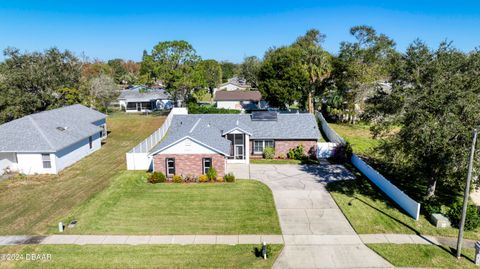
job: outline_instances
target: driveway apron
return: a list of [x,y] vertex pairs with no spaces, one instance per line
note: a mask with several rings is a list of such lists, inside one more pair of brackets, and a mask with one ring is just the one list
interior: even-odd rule
[[274,268],[394,268],[388,262],[364,245],[330,195],[325,187],[326,183],[338,180],[351,180],[355,177],[341,165],[333,165],[326,162],[318,165],[250,165],[250,174],[252,179],[257,179],[269,186],[273,193],[285,243],[285,247],[282,253],[275,263]]

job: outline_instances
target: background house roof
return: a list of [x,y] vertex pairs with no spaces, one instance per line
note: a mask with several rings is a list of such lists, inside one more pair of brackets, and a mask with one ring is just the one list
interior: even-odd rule
[[222,137],[223,133],[229,131],[237,126],[252,134],[250,139],[267,139],[304,140],[316,140],[320,138],[320,134],[314,114],[278,114],[277,121],[252,121],[250,114],[204,114],[174,115],[169,129],[165,138],[158,144],[150,150],[150,154],[154,154],[172,144],[187,136],[189,136],[205,144],[222,152],[227,156],[230,152],[230,143],[226,138]]
[[51,110],[33,114],[0,125],[0,152],[55,152],[86,138],[101,131],[103,129],[91,123],[107,118],[105,114],[99,112],[79,104]]
[[215,101],[260,101],[262,97],[261,93],[258,91],[250,91],[236,90],[234,91],[217,91],[215,95]]
[[118,100],[125,100],[129,102],[147,102],[153,100],[161,99],[162,100],[166,100],[171,99],[171,96],[163,89],[146,89],[142,87],[137,87],[132,89],[126,90],[122,90],[119,97],[118,96]]

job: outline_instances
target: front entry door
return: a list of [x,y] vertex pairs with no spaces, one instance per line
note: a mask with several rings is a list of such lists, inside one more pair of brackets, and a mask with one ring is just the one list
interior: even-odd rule
[[243,159],[244,157],[244,150],[243,145],[235,145],[235,154],[234,152],[235,159]]

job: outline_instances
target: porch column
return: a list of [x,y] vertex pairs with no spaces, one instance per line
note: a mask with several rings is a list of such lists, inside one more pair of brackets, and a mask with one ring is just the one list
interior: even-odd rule
[[249,135],[245,134],[245,138],[244,140],[245,144],[244,153],[246,163],[248,164],[250,159],[250,140]]

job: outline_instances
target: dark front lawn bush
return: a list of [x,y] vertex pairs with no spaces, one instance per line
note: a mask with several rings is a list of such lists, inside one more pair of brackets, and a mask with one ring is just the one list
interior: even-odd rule
[[266,147],[263,152],[263,157],[266,159],[273,159],[275,155],[275,149],[272,147]]
[[[480,226],[480,216],[478,210],[476,206],[471,204],[467,206],[467,211],[465,225],[465,230],[473,230]],[[457,202],[453,204],[448,212],[448,216],[453,226],[459,228],[461,219],[462,207],[462,203],[458,202]]]
[[442,206],[438,199],[434,198],[430,198],[432,199],[427,200],[422,203],[422,207],[425,214],[429,216],[436,213],[443,213],[442,210]]
[[353,152],[353,150],[350,143],[348,141],[344,144],[337,144],[339,145],[335,148],[333,158],[332,156],[332,161],[335,163],[344,163],[349,162],[352,156]]
[[217,177],[217,172],[214,167],[210,167],[212,168],[209,168],[206,174],[209,180],[211,181],[215,181]]
[[224,180],[227,182],[235,182],[235,175],[234,177],[233,173],[229,173],[224,176]]
[[154,184],[159,183],[163,183],[167,180],[166,179],[165,175],[161,172],[156,171],[154,172],[149,174],[147,178],[147,180],[148,182]]
[[294,148],[291,148],[287,154],[287,157],[290,159],[298,160],[302,160],[306,158],[303,145],[300,144],[300,145]]
[[211,106],[200,106],[196,104],[192,103],[188,104],[188,113],[191,114],[239,114],[241,110],[230,109],[218,108]]

